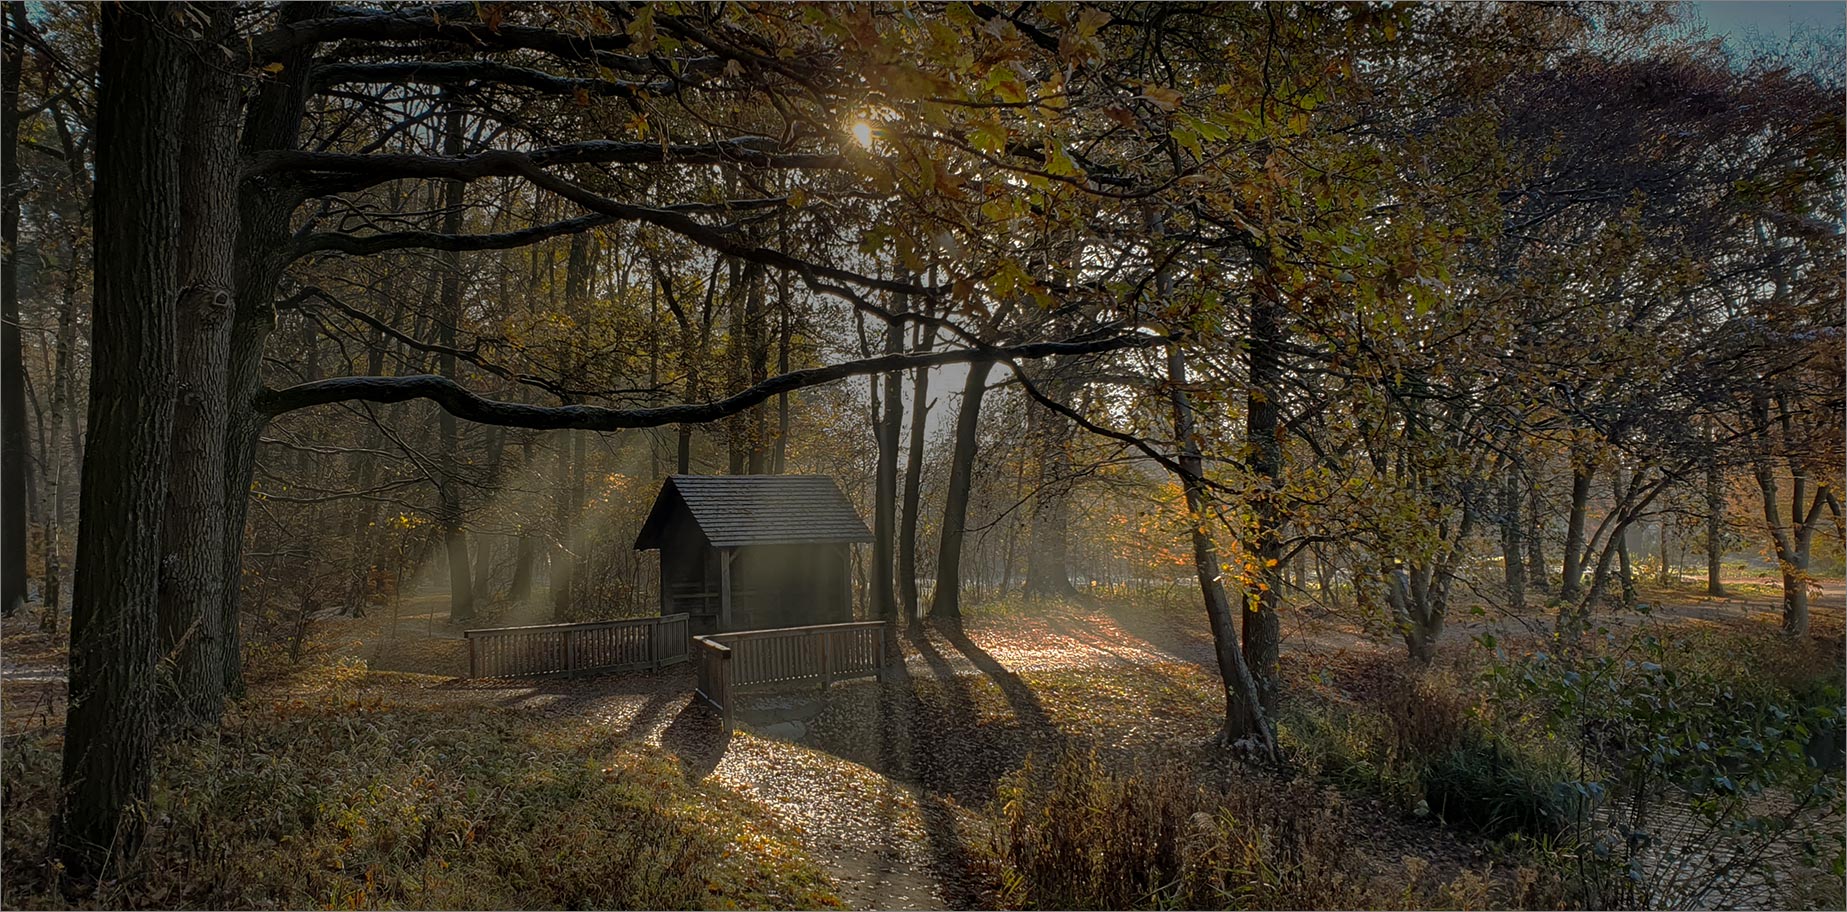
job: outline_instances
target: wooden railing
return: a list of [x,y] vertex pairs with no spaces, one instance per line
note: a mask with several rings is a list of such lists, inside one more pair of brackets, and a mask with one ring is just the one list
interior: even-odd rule
[[609,672],[657,669],[688,660],[688,615],[681,613],[658,617],[596,622],[466,630],[463,634],[468,643],[470,677],[527,676],[595,670]]
[[873,621],[763,630],[731,632],[697,637],[692,640],[697,651],[698,693],[721,712],[727,732],[733,727],[735,696],[741,689],[791,683],[818,682],[823,688],[837,679],[881,674],[886,661],[885,622]]

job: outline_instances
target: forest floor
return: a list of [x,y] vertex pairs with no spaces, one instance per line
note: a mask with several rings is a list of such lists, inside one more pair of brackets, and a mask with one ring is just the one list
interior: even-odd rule
[[[853,908],[962,908],[992,904],[981,871],[986,812],[1006,774],[1065,749],[1098,750],[1132,763],[1140,756],[1198,754],[1201,760],[1219,722],[1212,643],[1202,616],[1183,587],[1168,600],[1106,600],[1030,605],[1013,602],[971,608],[959,633],[931,626],[903,636],[904,672],[883,687],[869,681],[838,683],[827,693],[761,695],[737,732],[724,739],[695,695],[690,671],[535,682],[489,681],[435,685],[448,695],[536,713],[578,719],[622,739],[659,745],[681,758],[688,777],[715,782],[763,804],[799,838]],[[1324,687],[1348,700],[1362,700],[1380,662],[1396,662],[1403,652],[1392,640],[1335,616],[1292,614],[1284,630],[1285,672],[1294,687]],[[1674,588],[1644,587],[1640,595],[1654,610],[1604,618],[1611,625],[1665,624],[1775,630],[1782,606],[1776,578],[1730,578],[1728,597],[1708,597],[1689,580]],[[1366,863],[1378,871],[1397,871],[1410,855],[1430,863],[1430,878],[1443,878],[1480,862],[1481,852],[1441,826],[1383,812],[1355,816],[1377,831],[1361,844],[1384,847]],[[400,648],[382,647],[358,621],[349,648],[378,667],[460,669],[465,662],[457,642],[406,635],[442,608],[440,598],[407,599]],[[1485,632],[1512,643],[1543,640],[1553,618],[1537,601],[1524,611],[1461,612],[1444,635],[1443,650],[1453,655],[1480,649],[1473,640]],[[1847,593],[1833,580],[1813,598],[1813,625],[1819,637],[1839,639]]]
[[[1021,767],[1067,750],[1092,751],[1121,765],[1162,757],[1201,766],[1230,766],[1223,751],[1208,750],[1221,711],[1209,631],[1185,589],[1168,598],[976,606],[958,631],[929,627],[901,637],[905,663],[888,681],[840,682],[827,691],[757,696],[729,736],[695,694],[687,666],[660,673],[539,680],[462,681],[463,643],[440,619],[441,596],[406,597],[393,613],[318,622],[307,660],[361,661],[373,672],[343,684],[354,699],[449,710],[475,705],[511,711],[536,726],[559,727],[674,758],[688,786],[733,793],[827,875],[843,904],[855,908],[964,908],[994,905],[989,823],[996,798]],[[1291,689],[1356,701],[1403,652],[1394,642],[1333,615],[1293,615],[1286,621],[1284,669]],[[1354,825],[1365,830],[1356,867],[1385,876],[1411,868],[1434,884],[1483,867],[1483,848],[1442,825],[1355,797]],[[55,723],[62,714],[62,653],[20,617],[6,620],[3,654],[8,733]],[[1691,588],[1643,589],[1652,613],[1615,619],[1617,623],[1710,626],[1769,632],[1780,618],[1780,598],[1774,578],[1729,579],[1732,597],[1714,600]],[[1444,634],[1443,651],[1453,656],[1479,650],[1473,639],[1488,632],[1507,643],[1542,639],[1551,619],[1537,603],[1523,612],[1463,612]],[[1832,580],[1812,602],[1817,638],[1840,643],[1846,592]],[[252,681],[252,693],[282,701],[295,685],[287,674]]]

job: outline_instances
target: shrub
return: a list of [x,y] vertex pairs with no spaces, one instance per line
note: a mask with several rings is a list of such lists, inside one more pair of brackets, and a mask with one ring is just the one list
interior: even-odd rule
[[1589,867],[1579,883],[1581,902],[1635,904],[1650,907],[1761,902],[1773,883],[1808,869],[1827,868],[1838,878],[1844,863],[1839,840],[1842,800],[1839,777],[1818,765],[1809,750],[1816,731],[1840,731],[1843,713],[1839,685],[1750,667],[1757,647],[1744,640],[1726,648],[1700,635],[1665,640],[1644,634],[1561,655],[1540,654],[1496,664],[1497,700],[1567,738],[1578,751],[1573,787],[1598,809],[1580,816],[1574,835],[1590,855],[1617,862],[1616,867]]
[[1090,909],[1171,908],[1204,909],[1357,907],[1367,903],[1351,871],[1344,804],[1337,794],[1302,780],[1234,779],[1226,791],[1204,787],[1179,768],[1124,776],[1105,770],[1094,755],[1065,752],[1041,770],[1030,763],[1003,782],[996,802],[989,858],[1000,886],[1000,904],[1010,908]]
[[1413,674],[1394,668],[1380,675],[1369,698],[1359,704],[1320,699],[1303,699],[1287,707],[1280,724],[1284,744],[1294,758],[1343,788],[1374,794],[1420,816],[1434,814],[1444,821],[1496,836],[1518,833],[1542,835],[1558,832],[1572,817],[1572,793],[1563,785],[1573,779],[1567,757],[1554,745],[1501,729],[1482,701],[1482,690],[1442,673]]

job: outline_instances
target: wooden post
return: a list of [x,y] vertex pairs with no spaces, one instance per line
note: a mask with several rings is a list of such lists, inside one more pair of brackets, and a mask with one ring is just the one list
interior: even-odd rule
[[731,565],[734,554],[733,549],[720,549],[720,615],[719,626],[722,631],[732,630],[733,615]]
[[578,666],[577,657],[577,639],[575,635],[576,631],[568,629],[563,632],[565,657],[565,668],[567,672],[576,670]]
[[477,639],[473,637],[469,637],[465,634],[468,644],[468,655],[469,669],[468,676],[472,679],[478,677],[478,643]]
[[833,668],[832,657],[833,651],[831,647],[833,636],[831,632],[824,632],[820,637],[821,667],[821,678],[822,690],[825,691],[831,684]]

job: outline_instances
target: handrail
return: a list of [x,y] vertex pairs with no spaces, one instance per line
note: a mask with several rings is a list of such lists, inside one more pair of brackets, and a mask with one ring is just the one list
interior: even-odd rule
[[656,623],[676,617],[676,615],[667,615],[584,622],[565,622],[546,624],[490,628],[472,628],[461,631],[464,638],[472,638],[476,636],[568,629],[591,629],[605,627],[631,625],[639,622]]
[[817,681],[825,690],[835,679],[872,675],[882,678],[887,657],[884,621],[867,621],[711,634],[692,638],[698,652],[699,695],[720,711],[726,732],[733,728],[735,693],[746,688]]
[[467,630],[462,633],[469,649],[469,678],[540,675],[593,670],[601,671],[654,670],[688,660],[688,613],[677,613],[659,617]]
[[884,621],[862,621],[793,627],[740,631],[734,631],[705,635],[717,642],[734,642],[745,640],[824,631],[839,629],[869,629],[886,626]]

